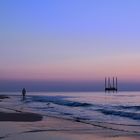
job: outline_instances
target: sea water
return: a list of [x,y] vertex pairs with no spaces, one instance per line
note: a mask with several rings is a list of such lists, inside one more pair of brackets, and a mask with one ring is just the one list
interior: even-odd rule
[[[116,92],[112,93],[98,92],[52,92],[29,92],[31,93],[27,93],[26,99],[24,100],[23,101],[21,96],[18,95],[21,93],[14,93],[12,97],[13,101],[12,105],[14,109],[18,110],[31,111],[42,114],[44,116],[51,116],[58,117],[66,119],[69,119],[80,122],[107,128],[128,131],[140,132],[140,92]],[[10,109],[10,104],[7,104],[7,108],[9,106]],[[12,95],[12,93],[8,93],[6,94]]]

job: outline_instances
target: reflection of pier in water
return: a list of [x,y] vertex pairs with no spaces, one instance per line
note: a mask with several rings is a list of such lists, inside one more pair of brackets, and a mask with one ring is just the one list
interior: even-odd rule
[[105,92],[108,91],[108,92],[113,91],[113,92],[116,91],[117,92],[118,91],[118,87],[117,82],[118,84],[117,80],[117,76],[115,79],[113,76],[112,81],[111,81],[109,77],[107,78],[105,78]]

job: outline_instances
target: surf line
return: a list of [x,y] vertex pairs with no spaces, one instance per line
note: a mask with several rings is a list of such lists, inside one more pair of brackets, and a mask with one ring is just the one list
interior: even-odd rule
[[60,119],[68,120],[71,121],[78,122],[82,123],[87,124],[101,128],[112,130],[123,132],[133,133],[140,134],[140,132],[138,131],[131,131],[123,129],[119,129],[110,127],[104,126],[100,124],[94,124],[97,123],[102,123],[97,121],[96,123],[96,121],[93,123],[91,123],[81,119],[76,119],[68,118],[60,117],[52,115],[47,115],[43,114],[45,115],[41,114],[43,116],[47,116],[45,117],[49,116],[47,117],[52,117]]

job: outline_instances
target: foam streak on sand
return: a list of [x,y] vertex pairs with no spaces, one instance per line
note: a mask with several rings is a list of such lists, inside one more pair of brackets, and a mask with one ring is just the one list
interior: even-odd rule
[[[69,120],[65,120],[60,118],[48,117],[47,119],[40,122],[32,123],[34,124],[30,123],[25,124],[21,123],[16,124],[16,128],[15,125],[12,121],[10,124],[5,123],[6,128],[10,128],[10,130],[8,130],[8,134],[4,134],[3,137],[4,139],[9,140],[13,139],[16,140],[22,139],[25,140],[25,139],[28,140],[32,138],[32,139],[37,140],[40,138],[42,140],[50,139],[57,140],[63,140],[67,139],[74,140],[86,140],[84,139],[93,140],[97,140],[95,139],[104,140],[124,140],[125,137],[125,140],[138,140],[138,135],[131,133],[127,132],[123,132],[109,129],[101,128],[96,126],[92,126],[87,124],[84,124],[80,122],[74,122]],[[25,126],[23,127],[21,129],[21,126]]]

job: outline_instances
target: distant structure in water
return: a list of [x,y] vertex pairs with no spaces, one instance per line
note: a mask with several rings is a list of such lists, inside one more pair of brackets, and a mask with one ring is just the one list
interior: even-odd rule
[[112,92],[116,91],[117,93],[118,89],[118,84],[117,77],[115,78],[113,77],[111,81],[109,76],[108,78],[105,78],[105,92],[109,91],[107,92],[114,91]]

